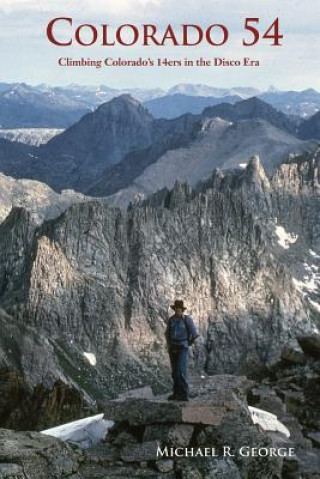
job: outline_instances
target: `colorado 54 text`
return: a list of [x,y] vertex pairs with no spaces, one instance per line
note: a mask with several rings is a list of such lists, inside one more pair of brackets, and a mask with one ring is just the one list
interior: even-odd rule
[[[107,47],[113,47],[117,46],[130,47],[134,45],[139,45],[144,47],[153,46],[193,47],[205,43],[212,47],[219,47],[225,45],[231,36],[229,28],[224,24],[216,22],[206,26],[202,26],[194,24],[183,24],[176,27],[170,24],[161,29],[155,24],[146,24],[138,25],[127,23],[114,27],[107,24],[97,25],[86,23],[75,26],[73,18],[67,17],[57,17],[49,22],[47,26],[47,39],[56,46],[63,47],[74,45],[89,47],[93,45]],[[251,47],[261,41],[267,42],[272,46],[281,46],[283,37],[280,32],[279,17],[270,24],[260,25],[260,18],[253,17],[242,20],[244,33],[242,39],[242,46]]]

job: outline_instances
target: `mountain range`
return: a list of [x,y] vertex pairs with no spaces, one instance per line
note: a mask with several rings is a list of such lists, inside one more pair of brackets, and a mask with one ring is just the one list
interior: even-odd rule
[[232,104],[224,103],[206,108],[200,115],[187,114],[170,120],[154,118],[145,106],[129,95],[122,95],[100,106],[96,110],[85,115],[78,122],[39,147],[0,139],[0,169],[4,174],[18,178],[27,178],[44,182],[57,191],[70,188],[92,196],[113,196],[110,200],[125,205],[138,194],[149,194],[164,186],[172,187],[177,178],[185,179],[193,184],[206,178],[213,168],[236,168],[245,163],[254,153],[262,156],[267,172],[272,173],[289,155],[313,150],[317,144],[312,135],[305,134],[305,140],[300,139],[300,130],[305,123],[298,125],[295,120],[255,97]]
[[0,128],[67,128],[77,121],[86,113],[122,94],[129,94],[144,104],[151,112],[155,118],[169,118],[188,113],[200,113],[201,108],[224,102],[232,103],[255,96],[259,97],[284,113],[300,118],[310,117],[320,109],[320,95],[316,90],[310,89],[302,91],[280,91],[273,89],[263,93],[257,89],[244,87],[224,88],[219,88],[206,85],[180,84],[165,90],[159,88],[151,89],[117,89],[102,85],[97,87],[83,86],[74,84],[61,87],[54,87],[43,84],[35,86],[31,86],[24,83],[0,83]]
[[69,126],[91,109],[82,101],[76,100],[64,93],[51,88],[43,89],[32,87],[22,83],[20,84],[15,84],[8,89],[0,90],[0,128],[31,128],[35,127],[46,128],[63,128]]
[[304,118],[312,116],[320,110],[320,93],[314,89],[310,88],[302,91],[281,91],[273,90],[260,94],[259,98],[269,103],[275,108],[282,111],[287,114],[302,117]]

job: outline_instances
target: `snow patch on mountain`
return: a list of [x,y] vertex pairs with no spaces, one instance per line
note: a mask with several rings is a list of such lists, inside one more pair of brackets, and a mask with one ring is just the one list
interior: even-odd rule
[[313,264],[311,265],[304,263],[304,267],[305,273],[301,281],[293,277],[293,282],[297,289],[298,289],[305,295],[308,293],[314,293],[320,291],[320,278],[319,267]]
[[293,244],[297,241],[298,237],[297,235],[286,232],[286,230],[281,226],[277,226],[275,230],[276,234],[278,237],[278,244],[284,248],[284,249],[288,249],[289,248],[291,244]]
[[96,356],[92,353],[84,352],[83,354],[84,356],[92,366],[96,366],[97,362]]
[[15,129],[0,129],[0,137],[8,140],[22,143],[30,145],[38,146],[46,143],[55,136],[63,132],[63,129],[45,128],[19,128]]
[[98,414],[98,415],[82,419],[65,424],[56,427],[41,431],[41,434],[58,438],[61,440],[73,443],[84,449],[88,448],[93,445],[96,444],[105,438],[108,432],[109,428],[113,426],[114,422],[105,420],[104,418],[104,414]]

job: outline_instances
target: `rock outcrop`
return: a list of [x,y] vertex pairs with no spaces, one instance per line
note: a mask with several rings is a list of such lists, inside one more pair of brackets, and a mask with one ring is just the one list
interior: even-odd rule
[[[309,479],[319,477],[320,465],[319,432],[320,428],[319,385],[320,361],[314,357],[314,352],[319,350],[319,333],[314,335],[298,338],[302,346],[307,345],[308,353],[304,354],[299,347],[289,353],[287,349],[283,352],[281,361],[273,366],[269,372],[268,376],[263,379],[262,383],[258,384],[249,391],[248,398],[249,404],[276,414],[277,418],[290,430],[290,441],[295,444],[296,456],[295,460],[286,462],[283,477],[287,478],[305,478]],[[277,439],[277,435],[270,435],[281,444],[282,440]],[[312,349],[308,349],[311,343]]]
[[0,429],[0,479],[81,479],[79,472],[79,459],[81,455],[75,451],[67,444],[53,438],[44,436],[38,433],[30,432],[17,432],[8,430]]
[[2,427],[21,429],[32,429],[37,430],[60,423],[64,423],[78,417],[82,417],[95,410],[95,404],[78,381],[73,380],[70,373],[72,368],[78,371],[81,367],[82,377],[82,383],[86,383],[90,376],[86,362],[74,348],[68,352],[63,353],[58,344],[43,335],[36,329],[18,322],[3,311],[0,311],[0,326],[1,330],[0,343],[0,423]]
[[73,190],[63,190],[61,194],[57,193],[45,184],[38,181],[23,179],[16,179],[0,173],[0,223],[6,218],[13,207],[22,207],[31,213],[31,217],[37,224],[41,224],[45,220],[51,219],[57,217],[74,203],[82,202],[92,199],[84,195]]

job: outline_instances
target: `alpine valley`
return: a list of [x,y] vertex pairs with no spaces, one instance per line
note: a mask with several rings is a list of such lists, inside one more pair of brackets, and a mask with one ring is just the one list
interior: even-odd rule
[[[53,479],[134,478],[315,479],[320,477],[320,148],[319,93],[311,89],[301,92],[260,91],[249,88],[220,89],[203,85],[179,85],[170,89],[118,91],[107,87],[58,87],[0,84],[0,413],[0,479]],[[171,380],[164,332],[173,299],[183,298],[201,333],[190,355],[191,400],[187,405],[167,401]],[[260,458],[220,457],[203,460],[156,458],[154,446],[222,448],[226,444],[233,447],[294,447],[295,457]],[[74,442],[68,443],[38,433],[42,430],[99,413],[115,423],[104,440],[84,451]],[[251,408],[264,410],[282,425],[280,429],[254,424]]]

